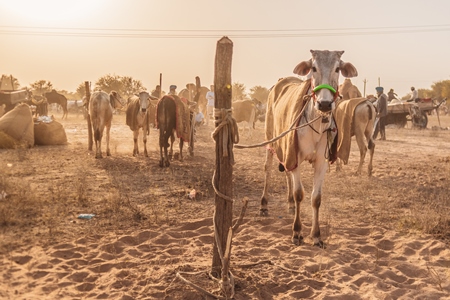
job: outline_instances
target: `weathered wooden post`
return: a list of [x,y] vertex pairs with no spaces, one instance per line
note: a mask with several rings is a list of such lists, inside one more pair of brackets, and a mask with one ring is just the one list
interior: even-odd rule
[[162,73],[160,73],[159,83],[160,87],[159,94],[159,99],[161,99],[162,95]]
[[[231,68],[233,45],[232,41],[227,37],[223,37],[217,43],[215,62],[215,73],[214,77],[215,97],[215,128],[219,127],[225,118],[227,113],[231,114],[231,95],[232,88],[231,75]],[[229,274],[222,274],[222,259],[225,255],[228,236],[232,226],[232,220],[233,202],[215,193],[215,211],[213,216],[215,235],[211,274],[217,278],[222,278]],[[231,198],[233,193],[232,179],[233,173],[233,143],[229,134],[232,130],[231,125],[227,124],[222,130],[218,131],[214,138],[216,143],[216,166],[215,177],[213,181],[215,186],[221,194]]]
[[85,88],[86,106],[87,116],[88,136],[88,150],[91,151],[92,151],[93,147],[93,133],[90,115],[89,108],[91,94],[90,93],[90,85],[88,81],[85,81]]

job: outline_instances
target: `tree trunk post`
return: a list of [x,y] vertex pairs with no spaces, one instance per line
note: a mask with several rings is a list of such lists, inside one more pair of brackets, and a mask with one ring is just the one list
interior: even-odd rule
[[[214,77],[215,101],[214,106],[216,111],[223,109],[231,109],[231,93],[232,89],[231,76],[231,68],[233,45],[232,41],[227,37],[222,37],[217,43],[215,62],[215,73]],[[214,240],[212,265],[211,274],[219,278],[229,274],[222,274],[222,264],[221,257],[225,256],[228,234],[232,226],[233,203],[221,197],[216,192],[215,197],[215,210],[213,218],[215,226],[214,230],[217,236]],[[220,193],[231,198],[233,193],[232,176],[233,178],[233,146],[229,133],[231,128],[228,130],[220,130],[215,137],[216,149],[216,166],[215,177],[213,182],[215,186]],[[217,128],[223,116],[215,116],[216,121],[215,126]],[[224,146],[228,139],[228,147]],[[229,134],[228,138],[225,134]]]
[[85,88],[86,106],[87,116],[88,136],[88,150],[91,151],[92,151],[93,147],[93,133],[90,115],[89,109],[91,93],[90,95],[90,85],[88,81],[85,81]]
[[162,73],[160,73],[159,83],[160,87],[159,94],[159,99],[161,99],[162,95]]

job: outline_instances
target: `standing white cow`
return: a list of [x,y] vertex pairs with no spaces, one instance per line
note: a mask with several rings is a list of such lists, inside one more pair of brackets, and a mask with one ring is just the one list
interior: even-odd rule
[[96,158],[102,158],[101,141],[103,136],[103,132],[106,126],[106,155],[111,156],[109,145],[110,137],[110,131],[113,113],[117,103],[123,105],[122,99],[120,95],[115,91],[111,91],[109,95],[105,92],[101,91],[97,91],[92,94],[90,99],[89,106],[89,110],[91,122],[93,128],[94,138],[96,149]]
[[311,204],[313,209],[311,235],[314,245],[324,247],[319,228],[319,208],[321,203],[322,187],[325,175],[328,168],[328,161],[336,160],[335,142],[335,133],[337,129],[332,117],[338,93],[339,72],[345,77],[352,77],[357,76],[357,69],[350,63],[342,62],[341,57],[344,51],[323,51],[311,50],[312,58],[297,65],[294,70],[295,74],[303,76],[309,75],[310,79],[303,81],[295,77],[290,77],[280,80],[271,90],[268,98],[266,118],[266,140],[271,140],[294,126],[302,126],[276,141],[271,143],[266,153],[264,190],[261,200],[260,212],[262,216],[268,215],[269,186],[273,164],[273,155],[275,154],[280,162],[280,171],[286,171],[288,180],[288,199],[290,208],[295,205],[295,215],[292,228],[293,232],[292,241],[298,245],[304,241],[301,234],[300,205],[305,196],[301,178],[300,164],[304,161],[310,162],[314,169],[314,177]]

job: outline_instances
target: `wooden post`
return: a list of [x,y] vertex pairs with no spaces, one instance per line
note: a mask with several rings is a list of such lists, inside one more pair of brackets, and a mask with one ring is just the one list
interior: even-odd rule
[[366,85],[367,81],[365,78],[363,82],[364,82],[364,92],[363,97],[367,96],[366,95]]
[[[231,40],[227,37],[222,37],[217,43],[215,62],[215,74],[214,78],[215,94],[215,102],[214,106],[216,110],[221,109],[231,109],[231,93],[232,89],[231,78],[231,68],[233,44]],[[228,234],[232,224],[232,216],[233,206],[231,202],[215,194],[214,229],[218,236],[217,241],[214,239],[212,266],[211,273],[218,278],[224,275],[221,271],[222,263],[220,256],[225,254],[223,253],[219,254],[217,243],[220,243],[220,249],[225,252]],[[231,198],[233,194],[232,178],[233,174],[233,157],[232,153],[233,149],[231,138],[224,136],[224,130],[220,130],[215,138],[216,146],[216,167],[214,183],[220,193]],[[228,147],[224,148],[224,139],[228,141]],[[216,128],[219,126],[216,121]],[[231,132],[231,128],[229,128],[228,132]]]
[[161,99],[162,95],[162,73],[160,73],[159,85],[160,85],[159,95],[159,99]]
[[85,90],[86,104],[87,116],[88,136],[88,150],[91,151],[92,151],[93,147],[93,133],[90,115],[89,108],[91,94],[90,93],[90,85],[88,81],[85,81]]

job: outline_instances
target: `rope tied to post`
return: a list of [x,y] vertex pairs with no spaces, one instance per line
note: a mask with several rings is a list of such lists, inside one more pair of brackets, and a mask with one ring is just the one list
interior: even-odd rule
[[235,120],[232,116],[232,109],[218,108],[214,108],[214,116],[216,125],[215,129],[212,134],[213,141],[217,137],[220,131],[223,130],[222,139],[222,145],[223,157],[227,157],[231,154],[230,161],[233,166],[234,164],[234,156],[232,151],[233,145],[239,143],[239,132],[237,124]]

